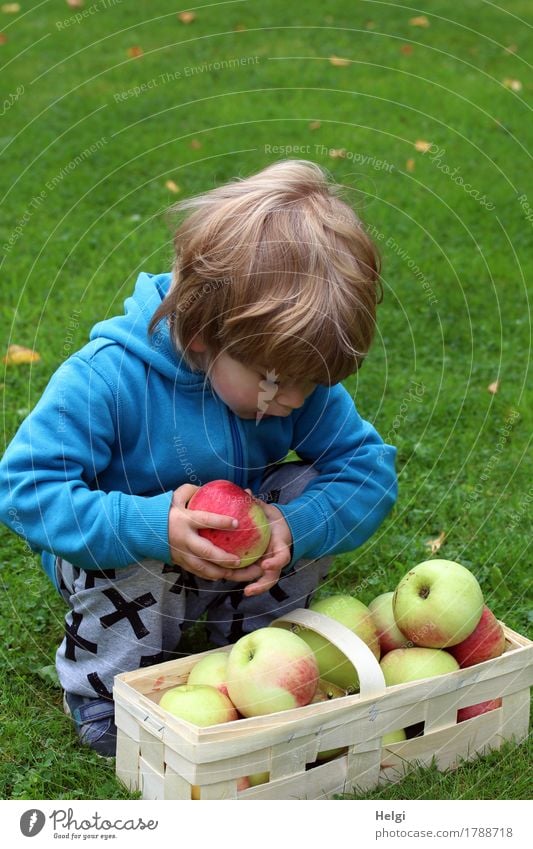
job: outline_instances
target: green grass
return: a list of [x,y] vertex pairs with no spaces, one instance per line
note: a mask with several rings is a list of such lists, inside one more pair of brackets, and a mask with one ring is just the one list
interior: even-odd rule
[[[400,496],[396,510],[374,537],[358,551],[337,557],[326,592],[355,590],[363,602],[393,587],[409,566],[428,557],[427,540],[447,532],[441,555],[465,563],[480,580],[487,604],[512,628],[527,635],[531,622],[531,472],[525,461],[532,430],[531,393],[526,392],[531,341],[528,283],[532,275],[533,226],[518,198],[531,188],[531,45],[527,40],[527,0],[511,0],[504,9],[476,0],[454,5],[437,0],[415,9],[404,3],[309,2],[296,8],[279,1],[206,6],[191,26],[181,25],[164,0],[111,5],[67,27],[62,23],[76,11],[59,2],[29,3],[16,16],[0,13],[3,118],[0,246],[22,227],[1,264],[1,316],[5,342],[35,347],[43,359],[31,367],[7,368],[2,378],[4,433],[8,441],[66,354],[83,344],[94,322],[121,309],[139,271],[167,271],[171,258],[171,235],[163,211],[176,199],[256,171],[280,157],[266,146],[297,145],[305,149],[288,155],[316,160],[347,188],[348,197],[375,232],[383,253],[385,294],[375,346],[361,373],[346,381],[360,409],[398,449]],[[1,536],[1,797],[6,798],[130,798],[114,780],[112,768],[78,747],[68,719],[62,715],[59,692],[41,670],[53,664],[65,609],[23,541],[6,531]],[[433,770],[414,771],[399,784],[362,798],[525,798],[529,749],[508,747],[446,775]],[[492,207],[488,209],[444,173],[443,162],[459,175]],[[242,66],[191,74],[187,69],[245,57]],[[413,148],[421,138],[445,150],[438,160]],[[412,28],[408,18],[425,13],[431,27]],[[333,67],[327,58],[336,55],[354,60],[349,67]],[[121,101],[119,94],[144,84],[145,92]],[[167,178],[181,186],[178,197],[164,189]],[[140,44],[145,55],[130,60],[127,50]],[[520,92],[501,85],[506,78],[521,81]],[[201,628],[185,648],[201,649]],[[328,150],[345,148],[345,158],[330,158]],[[499,378],[498,394],[488,393],[487,385]]]

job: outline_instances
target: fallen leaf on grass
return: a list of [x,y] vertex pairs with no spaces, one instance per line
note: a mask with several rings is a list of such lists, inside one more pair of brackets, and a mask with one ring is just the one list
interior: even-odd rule
[[202,142],[196,139],[192,139],[190,143],[190,148],[194,150],[196,150],[202,148]]
[[188,24],[195,20],[196,16],[195,12],[188,11],[178,13],[178,17],[181,22],[185,24]]
[[414,172],[415,168],[415,161],[413,158],[409,158],[406,162],[406,170],[409,172]]
[[165,183],[165,188],[174,193],[178,193],[180,190],[179,186],[172,180],[167,180]]
[[505,78],[502,82],[505,87],[513,91],[517,92],[522,90],[522,84],[520,80],[509,78]]
[[346,154],[346,150],[344,149],[330,149],[329,152],[329,156],[332,158],[345,158]]
[[433,143],[423,140],[417,140],[414,144],[414,146],[417,151],[425,153],[426,152],[431,148],[432,144]]
[[375,29],[376,23],[372,20],[367,20],[365,23],[365,27],[368,29],[372,30]]
[[9,365],[15,365],[36,362],[41,359],[40,355],[36,352],[23,346],[15,345],[10,345],[7,350],[7,354],[3,358],[4,362]]
[[6,44],[8,40],[6,35],[5,34],[0,32],[0,45]]
[[236,24],[233,29],[238,32],[247,30],[247,27],[243,24]]
[[439,551],[443,544],[446,537],[446,532],[442,531],[436,538],[428,540],[426,543],[426,547],[430,549],[431,554],[435,554]]
[[500,384],[500,380],[497,380],[493,382],[487,387],[488,392],[494,395],[498,392]]
[[351,64],[351,60],[340,57],[334,55],[329,58],[330,63],[334,66],[340,67],[347,66]]
[[72,8],[79,8],[83,7],[84,3],[84,0],[66,0],[67,5]]
[[128,49],[128,56],[131,58],[135,58],[139,57],[143,55],[143,49],[138,45],[134,45]]
[[10,3],[8,4],[3,4],[1,8],[3,13],[10,14],[14,14],[20,11],[21,7],[19,3]]
[[417,16],[409,19],[409,25],[417,27],[427,28],[430,26],[430,22],[426,16]]
[[505,52],[516,54],[518,50],[518,46],[517,45],[513,43],[505,47]]
[[318,120],[308,123],[310,124],[308,125],[310,130],[315,130],[320,128],[321,126],[321,122]]
[[400,47],[401,52],[405,55],[411,55],[413,51],[413,49],[412,45],[406,44],[405,44]]
[[57,689],[61,689],[61,685],[58,676],[55,665],[50,665],[44,666],[35,670],[36,673],[40,678],[51,686]]

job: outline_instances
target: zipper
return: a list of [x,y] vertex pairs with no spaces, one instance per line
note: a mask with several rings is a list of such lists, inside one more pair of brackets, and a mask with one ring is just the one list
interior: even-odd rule
[[231,410],[228,410],[230,419],[230,424],[233,437],[234,452],[236,463],[235,477],[237,478],[234,482],[238,485],[244,488],[245,484],[244,478],[243,455],[242,443],[235,415]]

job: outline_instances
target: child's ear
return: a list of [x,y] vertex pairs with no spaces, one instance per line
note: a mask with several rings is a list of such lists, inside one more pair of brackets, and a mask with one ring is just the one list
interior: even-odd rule
[[200,335],[198,333],[191,341],[189,346],[190,350],[195,351],[193,352],[203,353],[207,351],[207,347],[204,343]]

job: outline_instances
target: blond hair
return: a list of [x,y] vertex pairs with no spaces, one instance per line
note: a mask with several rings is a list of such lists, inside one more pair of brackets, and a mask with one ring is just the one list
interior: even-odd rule
[[280,160],[252,176],[238,179],[177,203],[170,212],[193,211],[174,232],[175,258],[170,289],[152,319],[148,332],[153,332],[160,321],[168,320],[172,340],[193,371],[202,369],[200,356],[188,347],[197,334],[207,346],[209,365],[222,350],[244,365],[261,365],[291,379],[308,379],[327,386],[339,382],[359,368],[371,344],[375,327],[376,305],[382,297],[377,249],[354,212],[341,197],[342,186],[329,181],[328,174],[318,164],[305,160]]

